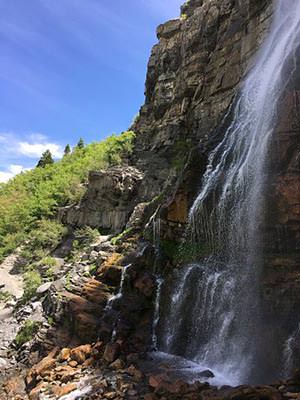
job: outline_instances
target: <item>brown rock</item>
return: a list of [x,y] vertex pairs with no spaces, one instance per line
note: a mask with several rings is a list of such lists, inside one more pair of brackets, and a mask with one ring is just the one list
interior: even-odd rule
[[41,389],[45,387],[46,385],[46,383],[44,382],[40,382],[35,388],[30,391],[29,395],[29,399],[32,400],[40,400],[40,395]]
[[184,381],[180,380],[176,380],[175,382],[169,383],[164,383],[164,388],[169,392],[173,394],[183,394],[187,390],[188,386]]
[[56,372],[56,378],[61,381],[61,382],[66,383],[72,380],[76,374],[77,372],[77,370],[68,365],[63,365],[65,366],[61,366],[55,370]]
[[109,367],[116,370],[120,370],[124,368],[124,365],[125,367],[124,361],[119,358],[114,361],[114,362],[109,365]]
[[149,393],[144,396],[144,400],[157,400],[158,398],[155,394],[151,393]]
[[168,376],[165,374],[159,374],[157,375],[151,375],[149,379],[149,385],[155,389],[159,387],[168,380]]
[[104,393],[104,398],[111,400],[109,399],[115,399],[116,395],[116,393],[114,392],[109,392],[105,394]]
[[56,386],[52,387],[52,390],[53,394],[59,398],[63,396],[68,394],[77,389],[77,385],[75,383],[71,383],[63,386]]
[[83,288],[82,295],[86,298],[91,302],[105,307],[107,303],[108,299],[110,295],[110,292],[107,286],[101,282],[95,279],[92,279],[86,283]]
[[126,359],[128,363],[136,363],[139,359],[139,354],[137,353],[130,353],[132,354],[128,354],[126,358]]
[[106,265],[105,263],[98,269],[97,273],[100,279],[104,282],[110,285],[114,286],[118,286],[120,282],[123,267],[119,265]]
[[95,359],[92,357],[90,358],[89,358],[83,363],[83,367],[87,368],[87,367],[91,366],[95,363]]
[[25,390],[25,384],[24,379],[20,376],[15,376],[17,377],[10,378],[4,385],[4,389],[8,396],[9,395],[11,397],[15,396],[19,394],[23,394]]
[[167,217],[168,221],[176,222],[180,223],[184,223],[187,221],[188,213],[188,201],[187,194],[185,193],[178,193],[175,197],[173,201],[169,206],[168,209],[168,213]]
[[155,283],[153,277],[149,274],[145,273],[147,274],[145,274],[137,279],[134,283],[134,287],[147,297],[151,297],[154,291],[155,287]]
[[133,377],[136,382],[138,382],[142,381],[144,376],[142,372],[133,365],[130,365],[130,366],[126,371]]
[[72,360],[69,362],[69,366],[72,366],[70,367],[75,368],[78,364],[78,362],[74,360]]
[[92,346],[88,344],[87,345],[83,345],[75,348],[71,350],[70,355],[71,359],[75,361],[80,364],[83,364],[86,360],[86,359],[90,358],[90,357],[92,353]]
[[58,360],[61,362],[67,361],[70,357],[70,352],[72,351],[68,348],[63,348],[60,353],[58,357]]
[[120,344],[116,342],[117,343],[108,343],[105,348],[104,354],[103,356],[104,360],[110,363],[114,362],[116,360],[120,353]]
[[43,377],[50,373],[55,366],[56,364],[56,360],[50,356],[48,356],[43,359],[36,365],[32,368],[31,373],[36,376],[40,376]]

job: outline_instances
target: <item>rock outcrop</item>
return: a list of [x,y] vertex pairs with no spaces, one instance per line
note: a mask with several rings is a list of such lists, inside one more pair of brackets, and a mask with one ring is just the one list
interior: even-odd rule
[[[205,383],[188,384],[167,376],[166,371],[147,374],[147,362],[142,372],[141,360],[146,352],[154,346],[155,302],[159,293],[158,273],[167,279],[180,262],[177,256],[178,246],[182,239],[190,207],[198,190],[207,162],[208,153],[221,139],[231,120],[231,108],[242,80],[269,26],[272,13],[272,0],[190,0],[182,6],[181,17],[158,27],[157,34],[159,41],[153,48],[148,66],[146,85],[146,99],[132,128],[136,134],[134,149],[127,166],[91,173],[87,190],[80,204],[61,210],[60,219],[72,228],[88,225],[113,234],[122,232],[120,236],[107,237],[84,253],[73,269],[68,269],[68,278],[61,276],[49,290],[43,304],[45,313],[54,317],[55,325],[47,331],[51,338],[39,356],[44,356],[55,344],[60,347],[30,371],[27,377],[27,391],[32,399],[46,388],[45,381],[50,381],[56,398],[79,387],[79,380],[97,364],[99,396],[85,398],[174,399],[265,399],[299,398],[300,388],[299,375],[290,381],[254,388],[245,386],[234,389],[227,387],[216,389]],[[298,329],[300,304],[300,155],[299,82],[292,82],[282,103],[276,135],[269,157],[270,177],[266,190],[266,209],[262,243],[264,262],[261,290],[264,306],[263,314],[265,330],[270,333],[268,346],[277,347],[288,334]],[[270,376],[273,376],[273,366],[282,362],[275,351],[269,356]],[[128,377],[115,379],[112,370]],[[63,386],[52,383],[62,379],[66,380]],[[43,335],[34,347],[42,346]],[[56,326],[63,326],[59,334]]]
[[125,226],[136,204],[136,196],[140,185],[144,175],[134,167],[116,167],[106,170],[90,173],[87,191],[79,205],[73,206],[60,210],[59,218],[65,223],[71,226],[89,226],[111,232],[117,232],[122,230]]

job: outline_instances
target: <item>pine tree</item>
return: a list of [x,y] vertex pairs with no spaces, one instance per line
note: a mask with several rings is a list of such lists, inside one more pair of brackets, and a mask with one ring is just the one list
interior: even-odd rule
[[80,138],[77,144],[76,148],[81,149],[83,149],[85,145],[83,140],[84,139]]
[[64,156],[69,155],[71,152],[71,148],[69,144],[67,144],[64,150]]
[[50,150],[46,150],[42,155],[37,165],[37,167],[41,168],[45,168],[46,165],[49,165],[54,163],[54,161],[51,153]]

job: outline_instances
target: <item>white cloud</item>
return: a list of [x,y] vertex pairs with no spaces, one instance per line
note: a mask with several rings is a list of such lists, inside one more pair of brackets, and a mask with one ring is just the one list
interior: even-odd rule
[[[62,157],[63,153],[63,149],[61,145],[57,143],[51,141],[44,135],[40,133],[33,133],[27,134],[22,137],[14,133],[8,132],[0,132],[0,159],[7,160],[11,159],[13,157],[18,163],[17,159],[21,157],[32,158],[36,159],[40,157],[47,149],[51,151],[53,157],[57,159]],[[8,163],[6,164],[11,164],[14,162]]]
[[48,149],[50,150],[54,158],[58,159],[62,157],[63,153],[63,149],[61,145],[52,141],[45,135],[38,133],[30,133],[21,136],[15,133],[2,131],[4,132],[0,132],[0,182],[6,182],[14,176],[19,173],[27,170],[35,164],[44,152]]
[[57,144],[53,143],[34,143],[24,142],[20,142],[19,141],[17,150],[21,155],[33,158],[40,157],[45,150],[50,150],[54,158],[61,158],[63,154],[61,146]]
[[10,179],[14,177],[16,175],[24,171],[29,170],[20,165],[15,164],[11,164],[7,169],[6,171],[0,171],[0,183],[6,182]]

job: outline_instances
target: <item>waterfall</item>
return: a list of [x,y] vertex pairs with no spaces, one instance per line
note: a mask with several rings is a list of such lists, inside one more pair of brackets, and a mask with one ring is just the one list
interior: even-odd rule
[[[119,289],[116,295],[113,296],[109,299],[105,308],[106,313],[112,310],[114,303],[119,300],[123,297],[125,280],[128,268],[132,266],[130,264],[122,268],[122,270],[120,284]],[[117,316],[114,322],[114,328],[112,334],[111,340],[113,341],[115,338],[117,334],[117,325],[119,317],[120,316]]]
[[169,311],[161,326],[160,350],[187,358],[216,371],[221,371],[228,379],[228,383],[236,384],[254,381],[255,370],[259,367],[258,353],[265,351],[257,346],[263,333],[260,329],[260,295],[259,286],[262,261],[260,229],[263,222],[264,198],[264,188],[268,171],[268,152],[275,126],[279,103],[293,73],[296,67],[296,53],[300,37],[300,0],[277,0],[272,25],[254,65],[246,77],[233,107],[231,123],[219,144],[210,154],[207,169],[202,181],[202,187],[190,211],[188,229],[193,245],[198,248],[205,248],[209,255],[205,257],[199,255],[193,262],[180,270],[174,278],[173,293],[167,302]]
[[284,368],[285,378],[289,378],[291,375],[295,366],[295,355],[299,356],[300,346],[300,323],[297,328],[287,340],[285,341],[284,346],[283,352],[284,364]]
[[152,345],[153,349],[157,350],[158,346],[158,341],[157,334],[156,330],[159,322],[160,316],[160,304],[161,296],[162,286],[164,282],[162,278],[157,278],[156,281],[156,286],[157,284],[156,291],[155,301],[154,312],[153,322],[152,333]]

